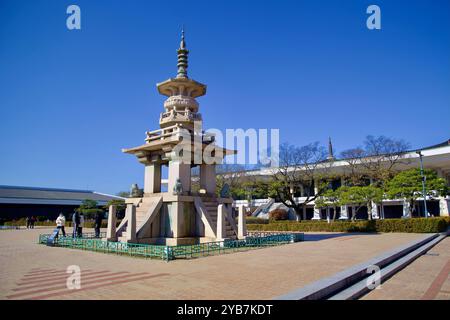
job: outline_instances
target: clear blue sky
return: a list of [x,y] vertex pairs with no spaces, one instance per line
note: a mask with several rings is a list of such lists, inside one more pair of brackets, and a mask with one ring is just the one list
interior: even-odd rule
[[[132,182],[143,183],[143,167],[133,156],[121,153],[121,148],[136,146],[144,142],[146,130],[157,128],[164,97],[158,95],[155,84],[176,75],[176,49],[179,43],[180,26],[184,23],[190,56],[189,76],[208,85],[207,95],[199,100],[205,128],[280,128],[281,140],[300,145],[315,141],[325,143],[330,135],[338,152],[361,144],[367,134],[388,136],[408,140],[414,148],[442,142],[450,137],[450,0],[396,1],[197,1],[29,0],[0,0],[0,184],[90,189],[112,193],[129,189]],[[382,14],[382,30],[369,31],[366,27],[366,7],[371,4],[379,4]],[[66,9],[72,3],[81,7],[82,31],[69,31],[66,27]]]

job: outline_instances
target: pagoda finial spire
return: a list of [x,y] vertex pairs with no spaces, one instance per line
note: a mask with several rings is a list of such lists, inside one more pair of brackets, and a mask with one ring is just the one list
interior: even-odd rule
[[329,137],[328,146],[328,155],[327,159],[330,160],[330,161],[335,159],[334,156],[333,152],[333,148],[332,144],[331,137]]
[[178,50],[177,49],[178,57],[178,61],[177,65],[178,69],[177,74],[177,78],[188,78],[187,74],[188,62],[188,55],[189,51],[186,48],[185,38],[184,31],[184,25],[182,28],[182,32],[180,46]]

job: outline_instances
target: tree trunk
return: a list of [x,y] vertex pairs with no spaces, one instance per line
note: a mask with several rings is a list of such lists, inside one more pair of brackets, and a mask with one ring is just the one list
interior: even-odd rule
[[370,200],[367,204],[368,214],[368,219],[369,221],[372,220],[372,203]]
[[413,199],[411,199],[410,204],[410,210],[409,212],[410,218],[413,218],[413,214],[414,208],[416,204],[415,202],[417,202]]
[[355,208],[357,207],[352,207],[352,215],[351,220],[354,221],[356,220],[356,216],[358,209]]
[[335,207],[333,207],[333,223],[335,221],[336,217],[336,212],[337,208]]
[[298,217],[299,217],[301,221],[302,219],[301,220],[302,215],[302,211],[303,211],[299,206],[295,206],[294,209],[297,216]]

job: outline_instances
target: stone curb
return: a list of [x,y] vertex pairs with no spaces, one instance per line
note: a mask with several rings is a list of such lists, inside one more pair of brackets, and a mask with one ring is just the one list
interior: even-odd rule
[[343,289],[356,283],[363,278],[367,277],[367,267],[375,265],[382,269],[394,261],[402,257],[415,250],[421,246],[439,237],[439,234],[426,234],[419,239],[391,250],[360,264],[351,267],[345,270],[326,278],[321,279],[303,287],[297,289],[288,293],[274,298],[274,300],[317,300],[327,298]]
[[[391,277],[406,266],[429,250],[445,238],[448,235],[441,235],[436,238],[403,257],[382,269],[380,270],[381,274],[381,278],[380,279],[381,283],[385,281]],[[367,277],[352,286],[344,290],[329,298],[329,300],[350,300],[357,299],[362,296],[371,291],[367,286]]]

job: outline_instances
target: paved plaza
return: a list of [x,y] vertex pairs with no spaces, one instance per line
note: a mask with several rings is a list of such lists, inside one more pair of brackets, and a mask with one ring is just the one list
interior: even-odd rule
[[[305,237],[307,241],[280,246],[189,260],[177,260],[169,262],[150,260],[64,248],[50,247],[37,244],[38,234],[49,233],[52,229],[40,228],[32,230],[6,230],[0,232],[0,299],[271,299],[317,280],[331,275],[416,239],[423,235],[413,234],[351,234],[329,233],[308,233]],[[425,261],[410,272],[416,277],[418,272],[425,282],[416,295],[409,295],[404,298],[420,298],[440,272],[443,264],[448,263],[448,255],[443,242],[435,248],[445,252],[439,256],[424,256]],[[78,265],[81,269],[81,289],[70,290],[66,288],[67,277],[66,270],[69,265]],[[400,281],[394,277],[381,289],[368,298],[383,298],[382,293],[391,289],[389,282]],[[426,265],[433,262],[433,267]],[[419,271],[425,268],[429,271]]]

